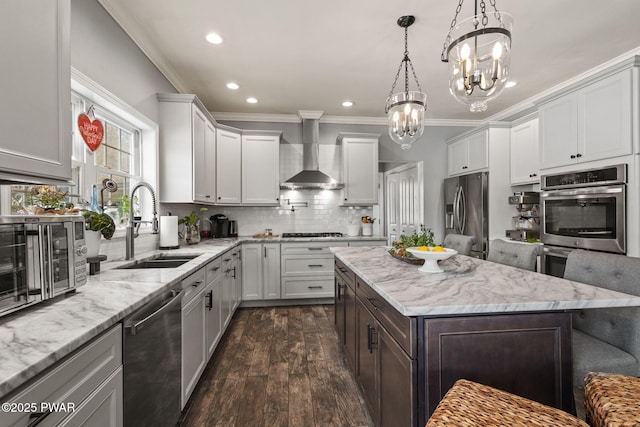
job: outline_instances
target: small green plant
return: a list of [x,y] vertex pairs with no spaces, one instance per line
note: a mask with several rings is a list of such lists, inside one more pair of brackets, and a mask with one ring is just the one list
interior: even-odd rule
[[179,219],[178,222],[180,224],[186,224],[192,226],[197,224],[199,220],[197,213],[193,210],[190,214]]
[[31,186],[30,191],[33,201],[34,201],[44,208],[59,208],[62,202],[67,196],[68,192],[60,190],[55,186],[40,185],[36,186]]
[[435,246],[434,241],[434,234],[431,229],[425,229],[424,225],[420,225],[420,231],[419,235],[415,229],[412,235],[406,235],[402,234],[399,239],[393,242],[390,251],[394,254],[410,258],[414,257],[410,252],[406,251],[406,248],[411,247],[415,247],[426,246],[431,247]]
[[116,229],[115,223],[111,217],[107,214],[103,213],[99,213],[92,211],[87,210],[83,210],[82,213],[85,219],[86,228],[87,230],[96,231],[100,232],[103,237],[108,240],[112,237]]

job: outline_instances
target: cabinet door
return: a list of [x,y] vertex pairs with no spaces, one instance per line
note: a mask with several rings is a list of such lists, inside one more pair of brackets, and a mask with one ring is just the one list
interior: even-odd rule
[[280,266],[280,244],[263,244],[263,257],[262,261],[263,269],[262,279],[263,297],[265,299],[277,299],[281,298],[281,292],[280,281],[281,277]]
[[470,136],[466,140],[468,145],[467,152],[467,168],[464,172],[470,172],[486,168],[488,167],[488,130],[484,130]]
[[516,126],[511,129],[510,154],[510,168],[511,184],[516,185],[534,183],[539,182],[538,172],[539,154],[538,131],[538,119],[537,118]]
[[376,320],[357,297],[356,308],[357,340],[357,353],[356,376],[372,418],[375,425],[379,425],[379,399],[378,378],[377,369],[378,371],[376,344]]
[[275,206],[279,205],[280,183],[279,152],[279,144],[280,140],[279,136],[268,136],[242,135],[242,203],[254,205],[268,205]]
[[262,285],[263,279],[262,256],[263,255],[262,244],[243,244],[242,257],[242,300],[260,300],[264,298]]
[[540,153],[539,157],[541,169],[549,168],[576,163],[577,145],[578,140],[576,122],[577,124],[577,95],[574,93],[565,96],[541,106],[539,110],[540,142]]
[[218,275],[207,287],[204,294],[205,312],[205,324],[207,360],[211,357],[222,335],[222,320],[221,316],[222,298],[222,276]]
[[241,137],[239,133],[231,132],[226,130],[216,129],[216,204],[241,204]]
[[225,329],[231,318],[234,297],[233,282],[233,271],[231,268],[231,256],[229,253],[223,260],[222,287],[221,319]]
[[459,174],[467,171],[468,167],[467,163],[468,153],[468,145],[466,140],[462,140],[454,143],[449,144],[447,148],[448,158],[448,175],[454,175]]
[[204,202],[214,202],[211,198],[213,194],[208,194],[206,165],[207,167],[207,143],[205,134],[207,127],[208,121],[195,105],[191,107],[193,112],[192,119],[193,159],[194,170],[193,175],[194,200]]
[[411,359],[383,328],[377,327],[377,350],[379,358],[380,416],[380,426],[411,426],[416,425],[414,421],[416,396],[416,361]]
[[3,0],[0,7],[0,36],[3,41],[0,45],[0,57],[4,58],[0,83],[2,98],[0,105],[0,128],[2,132],[0,143],[0,172],[64,180],[71,180],[71,123],[78,118],[71,118],[70,81],[70,0],[41,0],[35,1],[13,0]]
[[334,279],[334,305],[335,325],[340,344],[344,347],[345,341],[345,309],[344,290],[346,286],[345,282],[341,275],[336,271]]
[[632,77],[631,70],[625,70],[593,84],[578,92],[578,139],[579,143],[577,153],[581,155],[578,161],[583,162],[631,154],[632,150],[632,126],[631,122],[632,102]]
[[352,288],[345,282],[345,287],[342,289],[344,305],[344,327],[345,331],[344,342],[344,349],[348,363],[353,372],[356,372],[356,359],[357,353],[356,349],[357,343],[356,307],[356,295],[353,288]]
[[378,203],[378,140],[370,138],[343,138],[343,177],[345,186],[343,192],[343,205],[369,205]]
[[206,362],[205,335],[205,315],[203,298],[204,292],[200,292],[182,308],[182,407],[184,407],[195,387]]
[[231,311],[230,315],[233,316],[240,303],[242,299],[242,274],[241,270],[242,266],[241,259],[241,252],[242,251],[238,250],[234,253],[234,257],[232,263],[232,279],[233,299],[232,304]]

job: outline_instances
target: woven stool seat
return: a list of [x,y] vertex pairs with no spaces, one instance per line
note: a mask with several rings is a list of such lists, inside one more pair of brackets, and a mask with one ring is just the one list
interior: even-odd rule
[[624,375],[590,372],[584,377],[585,389],[585,411],[587,418],[594,427],[604,426],[608,427],[635,426],[640,425],[640,379]]
[[572,426],[589,427],[585,422],[563,411],[504,391],[463,379],[459,379],[441,400],[427,423],[425,427],[449,427],[496,426],[555,426]]

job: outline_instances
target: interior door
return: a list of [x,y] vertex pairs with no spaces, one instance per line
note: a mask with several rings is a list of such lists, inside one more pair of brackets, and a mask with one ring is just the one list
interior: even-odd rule
[[401,166],[385,173],[386,191],[385,201],[387,216],[387,222],[386,227],[389,246],[394,241],[398,239],[401,234],[409,235],[418,230],[424,219],[423,193],[424,195],[423,175],[422,171],[423,166],[423,162],[415,162]]

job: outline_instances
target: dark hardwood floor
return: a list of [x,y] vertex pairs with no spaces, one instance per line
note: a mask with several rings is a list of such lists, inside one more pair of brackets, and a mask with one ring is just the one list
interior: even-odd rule
[[334,305],[305,306],[260,308],[244,308],[237,311],[227,331],[219,344],[189,402],[178,425],[185,427],[218,426],[298,426],[371,426],[362,397],[342,353],[334,327]]

